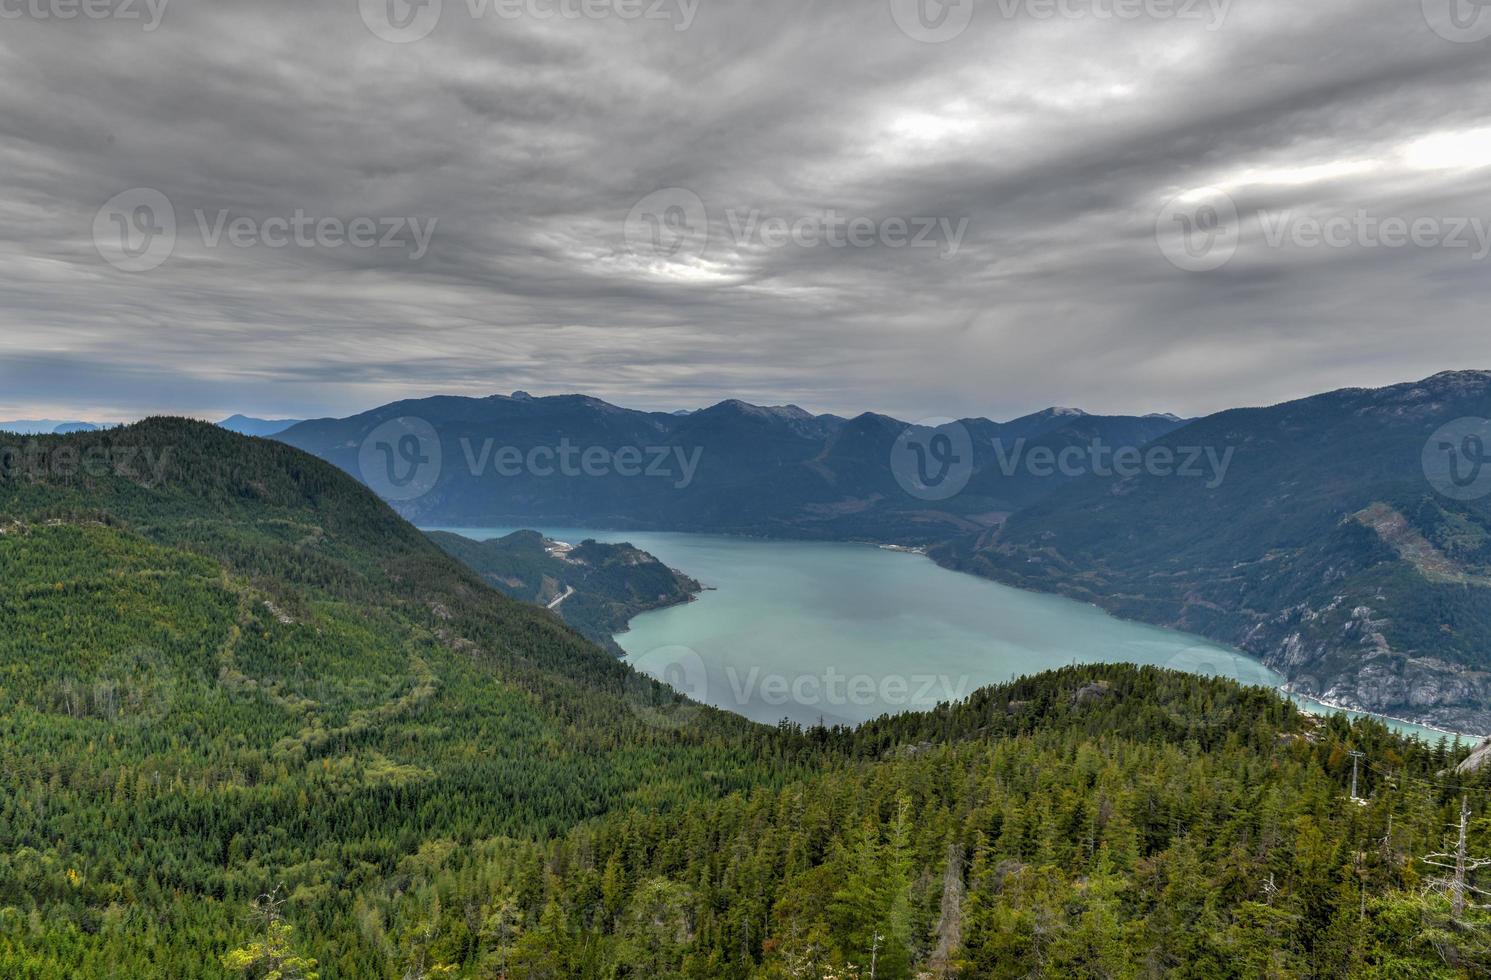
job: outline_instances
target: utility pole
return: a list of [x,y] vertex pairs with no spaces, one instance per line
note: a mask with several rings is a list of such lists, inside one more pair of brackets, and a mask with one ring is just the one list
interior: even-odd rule
[[1366,755],[1360,751],[1354,750],[1349,753],[1353,762],[1353,767],[1351,793],[1351,799],[1355,801],[1359,799],[1358,792],[1358,768],[1359,760]]

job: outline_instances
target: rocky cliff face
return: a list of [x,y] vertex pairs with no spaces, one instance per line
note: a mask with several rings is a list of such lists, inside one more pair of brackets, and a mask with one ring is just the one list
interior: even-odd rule
[[1302,670],[1291,673],[1281,670],[1290,679],[1288,689],[1333,705],[1385,714],[1413,722],[1465,733],[1481,733],[1491,730],[1491,684],[1491,675],[1473,671],[1439,660],[1387,654],[1360,660],[1343,659],[1321,650],[1322,655]]
[[[1236,645],[1285,677],[1290,691],[1330,704],[1355,710],[1368,711],[1451,731],[1475,734],[1491,733],[1491,673],[1438,657],[1394,650],[1387,637],[1393,625],[1367,605],[1346,606],[1346,597],[1338,596],[1318,610],[1301,605],[1259,622],[1240,637],[1207,630],[1211,638]],[[1177,628],[1191,628],[1193,624],[1173,623]]]
[[1395,651],[1387,638],[1393,623],[1366,605],[1346,606],[1346,597],[1338,596],[1321,610],[1298,606],[1259,624],[1240,646],[1286,677],[1289,690],[1333,705],[1380,713],[1435,727],[1476,734],[1491,732],[1491,674],[1434,656]]
[[1472,752],[1456,769],[1457,773],[1465,774],[1476,773],[1491,763],[1491,738],[1487,738],[1479,745]]

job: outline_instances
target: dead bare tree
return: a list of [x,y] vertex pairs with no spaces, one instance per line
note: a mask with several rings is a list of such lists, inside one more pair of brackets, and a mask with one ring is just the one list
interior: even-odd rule
[[951,972],[953,959],[962,943],[962,909],[966,888],[963,878],[965,855],[964,846],[955,842],[948,845],[944,874],[941,912],[936,931],[937,942],[929,963],[929,970],[934,977],[945,977]]
[[1452,871],[1452,875],[1439,875],[1429,879],[1427,883],[1430,889],[1450,896],[1453,918],[1457,923],[1463,920],[1467,905],[1479,909],[1491,908],[1491,905],[1469,903],[1469,896],[1491,896],[1491,892],[1473,885],[1471,878],[1475,872],[1491,865],[1491,857],[1470,857],[1467,852],[1467,831],[1469,819],[1468,795],[1462,795],[1458,829],[1457,844],[1454,853],[1436,853],[1425,856],[1420,860],[1427,864]]

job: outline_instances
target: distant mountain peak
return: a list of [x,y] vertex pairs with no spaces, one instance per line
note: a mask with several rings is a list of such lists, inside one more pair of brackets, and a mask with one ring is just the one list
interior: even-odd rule
[[815,418],[812,414],[795,405],[775,406],[762,406],[749,403],[739,399],[727,399],[714,406],[714,410],[724,410],[737,412],[742,414],[762,416],[767,415],[796,420],[805,420]]
[[1448,370],[1437,373],[1426,380],[1432,381],[1439,380],[1448,380],[1471,379],[1486,381],[1491,380],[1491,370],[1473,369],[1462,369],[1458,370]]
[[1440,390],[1462,390],[1483,388],[1491,384],[1491,371],[1483,370],[1450,370],[1437,373],[1412,387],[1425,386]]
[[1320,395],[1291,400],[1283,404],[1299,403],[1306,404],[1315,399],[1345,399],[1358,398],[1365,395],[1382,399],[1403,398],[1415,398],[1427,395],[1439,396],[1482,391],[1491,385],[1491,371],[1472,369],[1442,371],[1421,380],[1399,383],[1378,387],[1348,387],[1326,392]]
[[253,417],[242,414],[235,414],[217,423],[220,426],[227,427],[230,423],[261,422],[279,422],[290,421],[285,419],[272,420]]
[[245,435],[264,437],[275,436],[298,424],[303,420],[293,419],[265,419],[247,416],[242,414],[236,414],[215,424],[221,428]]
[[[577,393],[550,395],[535,395],[523,390],[517,390],[509,394],[494,394],[479,400],[491,403],[520,403],[538,406],[582,406],[603,412],[628,411],[594,396]],[[472,399],[461,396],[434,396],[434,398],[421,400],[427,403],[438,399],[458,404],[463,403],[476,403],[479,399]],[[422,402],[413,402],[416,406]]]

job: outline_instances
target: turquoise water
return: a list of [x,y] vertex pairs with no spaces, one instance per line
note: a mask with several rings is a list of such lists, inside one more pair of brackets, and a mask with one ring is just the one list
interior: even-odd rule
[[[1278,687],[1282,678],[1252,658],[1202,638],[1114,618],[1095,607],[1064,598],[1022,591],[937,566],[925,557],[861,544],[764,540],[696,534],[539,528],[546,536],[573,543],[589,538],[607,542],[628,541],[697,579],[709,589],[695,602],[640,615],[617,640],[637,669],[672,684],[696,699],[771,724],[785,717],[801,723],[859,723],[885,713],[928,708],[991,684],[1076,663],[1130,662],[1229,677],[1250,684]],[[513,528],[446,528],[474,539],[510,534]],[[1394,728],[1435,740],[1441,733],[1404,723],[1389,722]],[[1300,701],[1310,711],[1334,710]]]

